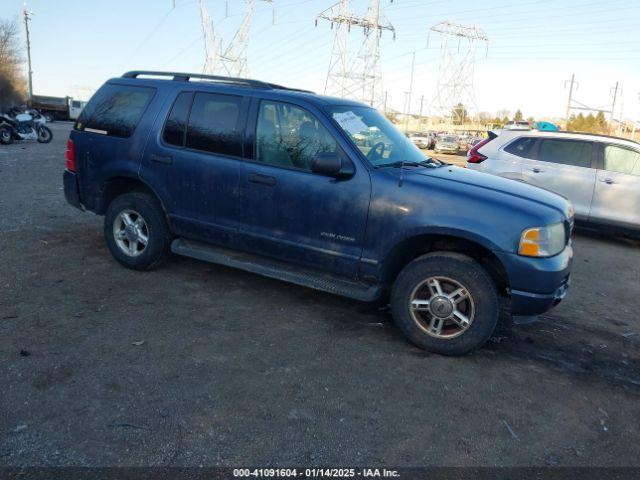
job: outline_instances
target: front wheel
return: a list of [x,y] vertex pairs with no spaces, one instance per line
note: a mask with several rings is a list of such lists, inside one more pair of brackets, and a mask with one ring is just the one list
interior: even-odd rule
[[52,132],[48,127],[41,125],[37,128],[37,141],[40,143],[50,143],[53,137]]
[[467,256],[451,252],[434,252],[420,257],[408,264],[401,272],[394,283],[391,294],[391,305],[394,321],[409,340],[419,347],[436,353],[448,355],[462,355],[482,346],[490,337],[495,329],[499,314],[499,301],[496,287],[492,279],[480,264]]

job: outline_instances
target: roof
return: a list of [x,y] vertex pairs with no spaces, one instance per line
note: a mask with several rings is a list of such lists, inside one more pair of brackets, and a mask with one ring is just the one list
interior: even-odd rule
[[320,95],[308,90],[287,87],[258,80],[244,78],[177,72],[143,71],[131,71],[124,74],[121,78],[126,79],[138,80],[147,84],[174,82],[193,82],[208,89],[219,87],[277,93],[287,97],[300,98],[314,104],[324,106],[331,105],[369,107],[365,104],[354,100]]
[[529,136],[549,138],[565,138],[587,140],[604,143],[611,143],[613,142],[630,146],[636,147],[640,146],[640,143],[626,138],[612,136],[585,132],[555,131],[525,130],[510,130],[506,129],[499,132],[499,136],[506,136],[510,137],[521,136]]

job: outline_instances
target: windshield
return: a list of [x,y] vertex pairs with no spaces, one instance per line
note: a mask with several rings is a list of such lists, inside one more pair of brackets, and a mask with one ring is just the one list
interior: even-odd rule
[[408,164],[416,164],[421,163],[438,164],[440,163],[427,157],[414,145],[412,141],[403,134],[385,117],[373,108],[352,106],[336,106],[327,108],[333,118],[341,128],[351,139],[372,165],[376,167],[387,166],[399,166],[403,163]]
[[457,139],[454,137],[442,137],[440,141],[446,143],[453,143],[457,142]]

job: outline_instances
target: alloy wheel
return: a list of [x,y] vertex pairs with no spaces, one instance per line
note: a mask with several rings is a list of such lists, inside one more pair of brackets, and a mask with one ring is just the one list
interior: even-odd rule
[[133,210],[124,210],[118,214],[113,225],[113,233],[116,244],[122,252],[131,257],[136,257],[142,254],[146,250],[149,240],[149,230],[146,222],[142,216],[137,212]]
[[420,283],[413,291],[410,297],[410,309],[412,317],[419,327],[431,336],[442,339],[452,339],[464,333],[473,323],[475,315],[475,306],[472,296],[466,287],[457,281],[447,277],[429,277]]

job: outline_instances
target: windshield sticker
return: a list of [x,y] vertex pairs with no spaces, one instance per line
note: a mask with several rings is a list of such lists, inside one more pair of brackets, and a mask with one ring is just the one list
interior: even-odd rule
[[353,135],[361,132],[369,130],[368,126],[358,117],[351,111],[340,113],[335,113],[334,118],[344,130],[348,132]]

